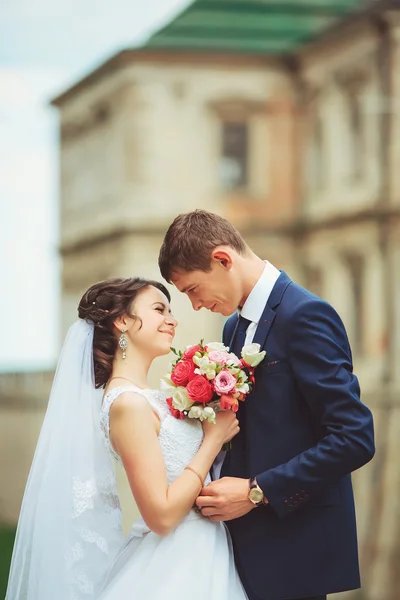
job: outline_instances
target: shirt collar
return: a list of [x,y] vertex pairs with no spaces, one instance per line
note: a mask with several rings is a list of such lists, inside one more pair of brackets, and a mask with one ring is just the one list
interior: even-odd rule
[[265,267],[259,279],[251,291],[242,308],[239,312],[241,316],[255,323],[258,323],[261,317],[268,299],[277,280],[280,275],[280,271],[267,261],[265,261]]

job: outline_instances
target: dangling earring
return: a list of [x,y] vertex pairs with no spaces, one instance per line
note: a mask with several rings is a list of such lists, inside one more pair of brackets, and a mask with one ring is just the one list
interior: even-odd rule
[[128,340],[126,334],[125,336],[126,329],[122,329],[122,332],[120,337],[118,343],[122,351],[122,358],[125,359],[126,359],[126,350],[128,346]]

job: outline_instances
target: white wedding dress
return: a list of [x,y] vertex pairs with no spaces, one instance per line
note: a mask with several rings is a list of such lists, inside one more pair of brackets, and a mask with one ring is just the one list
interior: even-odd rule
[[[149,530],[142,519],[134,524],[109,573],[100,600],[195,600],[246,600],[246,595],[236,571],[230,539],[225,525],[220,522],[213,522],[192,510],[172,533],[162,537]],[[165,462],[166,471],[169,484],[179,477],[198,451],[203,439],[202,424],[196,420],[177,420],[171,415],[163,392],[155,390],[141,390],[133,386],[114,388],[105,395],[101,413],[101,426],[108,449],[116,459],[121,461],[111,446],[109,435],[109,413],[111,405],[122,392],[133,391],[144,396],[158,415],[161,423],[159,439]],[[211,481],[208,475],[206,483]]]

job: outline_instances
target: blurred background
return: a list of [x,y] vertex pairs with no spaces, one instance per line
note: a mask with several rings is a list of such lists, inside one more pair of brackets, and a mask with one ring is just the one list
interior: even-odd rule
[[[0,278],[3,291],[0,298],[0,595],[4,596],[12,544],[26,479],[46,406],[57,355],[68,326],[74,321],[81,293],[94,282],[107,277],[139,275],[160,279],[157,264],[158,250],[168,225],[178,213],[201,207],[224,215],[236,225],[255,252],[334,305],[347,326],[364,400],[374,412],[378,453],[371,464],[354,474],[363,590],[337,596],[351,600],[400,600],[400,346],[400,0],[164,0],[96,2],[72,0],[59,7],[47,0],[14,0],[0,4]],[[175,345],[180,347],[200,338],[219,339],[223,321],[220,315],[193,313],[188,300],[172,291],[174,312],[181,322]],[[118,474],[126,528],[137,513],[122,472]],[[169,364],[161,359],[151,374],[154,386]]]

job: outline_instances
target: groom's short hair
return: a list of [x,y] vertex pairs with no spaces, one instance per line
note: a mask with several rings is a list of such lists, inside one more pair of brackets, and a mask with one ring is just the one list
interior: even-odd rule
[[240,254],[244,254],[247,249],[247,245],[235,227],[226,219],[216,214],[203,210],[195,210],[195,211],[178,215],[168,229],[160,250],[158,263],[162,275],[166,281],[171,282],[173,272],[180,271],[188,272],[198,270],[208,272],[211,268],[211,253],[218,246],[230,246]]

